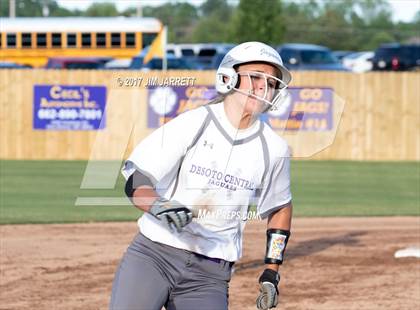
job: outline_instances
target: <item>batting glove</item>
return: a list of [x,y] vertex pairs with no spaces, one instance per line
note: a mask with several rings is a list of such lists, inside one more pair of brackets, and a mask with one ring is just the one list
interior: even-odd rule
[[273,270],[269,269],[265,269],[263,273],[259,278],[260,290],[260,294],[256,300],[257,308],[261,310],[265,310],[273,308],[277,306],[278,302],[278,294],[279,296],[278,286],[280,279],[280,275]]
[[155,200],[150,209],[149,212],[151,214],[155,217],[160,220],[172,231],[174,226],[178,233],[181,232],[182,228],[191,222],[193,217],[191,210],[186,207],[175,201],[169,201],[165,199],[160,198]]

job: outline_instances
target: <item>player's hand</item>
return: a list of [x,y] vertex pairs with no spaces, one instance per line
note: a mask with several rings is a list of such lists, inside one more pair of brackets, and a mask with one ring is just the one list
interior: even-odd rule
[[175,201],[170,201],[163,199],[157,199],[152,205],[149,211],[151,214],[163,222],[172,232],[174,227],[178,232],[181,232],[182,228],[191,222],[193,217],[191,210],[186,207]]
[[273,308],[278,304],[278,297],[279,293],[278,288],[278,284],[280,280],[280,275],[273,270],[269,269],[265,269],[259,279],[260,289],[260,294],[256,301],[257,308],[261,310],[265,310]]

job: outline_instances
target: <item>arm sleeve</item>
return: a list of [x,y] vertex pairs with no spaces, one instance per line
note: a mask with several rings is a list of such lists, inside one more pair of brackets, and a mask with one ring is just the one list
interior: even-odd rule
[[154,186],[150,179],[137,170],[135,170],[133,174],[130,175],[127,181],[124,189],[127,196],[127,197],[132,198],[134,193],[135,189],[141,186],[146,185],[151,187],[155,187]]
[[290,157],[288,151],[284,156],[277,159],[274,163],[271,170],[267,173],[264,187],[258,200],[257,209],[258,213],[263,219],[267,217],[272,213],[291,201],[292,197],[290,190]]
[[127,179],[137,170],[149,179],[155,186],[169,175],[177,173],[181,160],[184,155],[202,126],[207,113],[204,108],[197,108],[197,109],[183,113],[162,126],[153,132],[138,144],[132,153],[126,161],[122,171],[123,176]]

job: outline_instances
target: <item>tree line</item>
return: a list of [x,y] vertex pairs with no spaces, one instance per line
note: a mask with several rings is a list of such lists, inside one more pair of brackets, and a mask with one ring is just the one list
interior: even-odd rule
[[[184,2],[170,2],[157,6],[143,6],[141,10],[144,17],[156,17],[168,26],[168,42],[174,43],[228,42],[235,43],[251,40],[260,40],[272,45],[276,45],[286,42],[310,43],[324,45],[336,50],[371,50],[376,48],[379,44],[393,42],[408,42],[420,39],[420,11],[417,12],[413,20],[409,22],[392,22],[392,8],[386,0],[308,0],[304,1],[290,0],[240,0],[234,4],[230,3],[226,0],[207,0],[199,6]],[[61,6],[54,0],[16,0],[16,17],[57,16],[84,16],[88,17],[109,16],[137,16],[138,8],[134,6],[119,12],[113,3],[94,3],[85,10],[70,10]],[[9,0],[0,0],[0,16],[9,16]]]

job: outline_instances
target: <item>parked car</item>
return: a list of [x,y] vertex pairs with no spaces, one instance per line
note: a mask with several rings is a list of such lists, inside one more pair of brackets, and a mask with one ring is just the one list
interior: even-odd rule
[[277,47],[277,49],[286,67],[291,70],[323,70],[344,71],[348,71],[338,60],[332,53],[329,48],[323,46],[308,44],[284,44]]
[[[235,46],[231,44],[215,44],[203,44],[200,49],[197,55],[197,61],[202,65],[205,70],[216,70],[221,61],[228,51]],[[220,59],[220,61],[217,60]]]
[[344,51],[340,50],[338,51],[332,51],[332,53],[342,64],[343,62],[343,58],[344,58],[356,52],[352,51]]
[[214,55],[210,64],[206,69],[217,70],[224,57],[227,53],[228,51],[224,52],[226,53],[217,53],[215,56]]
[[178,58],[185,57],[195,57],[198,53],[198,44],[167,44],[166,48],[166,52],[173,55]]
[[[166,56],[167,60],[167,70],[203,70],[202,65],[197,62],[194,57],[179,57],[171,52],[167,50]],[[143,48],[141,52],[136,56],[132,58],[129,69],[136,70],[162,70],[162,58],[152,58],[147,64],[143,64],[144,57],[149,53],[150,46],[146,46],[148,47]]]
[[199,70],[216,70],[221,61],[224,56],[230,49],[234,47],[234,44],[222,43],[198,43],[194,44],[168,44],[167,49],[167,53],[175,55],[177,57],[183,58],[187,61],[193,63],[195,67]]
[[345,57],[344,57],[342,62],[344,67],[354,72],[359,73],[370,71],[371,71],[373,67],[372,60],[374,56],[374,52],[370,51],[366,51],[362,52],[359,52],[351,54]]
[[[162,70],[163,62],[161,58],[153,58],[147,63],[143,65],[144,56],[134,56],[128,69],[137,70]],[[182,58],[175,57],[175,56],[167,53],[167,70],[195,70],[194,65]]]
[[166,48],[167,53],[175,55],[177,57],[184,57],[199,56],[200,54],[204,56],[210,54],[214,55],[215,54],[222,51],[231,49],[235,46],[234,44],[222,43],[182,43],[178,44],[168,44]]
[[6,61],[0,61],[0,69],[28,69],[33,68],[29,65],[25,65],[12,62]]
[[111,70],[128,70],[130,66],[132,59],[115,59],[108,62],[104,65],[104,69]]
[[48,59],[48,61],[45,67],[47,69],[102,69],[105,63],[113,59],[109,57],[53,57]]
[[401,71],[412,70],[418,70],[420,67],[420,44],[401,44],[396,43],[392,44],[386,44],[382,45],[377,49],[375,50],[375,54],[373,60],[373,70]]

